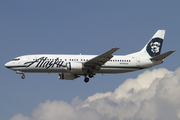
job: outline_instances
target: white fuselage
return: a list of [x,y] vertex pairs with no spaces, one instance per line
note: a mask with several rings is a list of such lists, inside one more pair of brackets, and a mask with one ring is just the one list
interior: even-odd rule
[[[31,55],[21,56],[16,58],[9,62],[5,64],[6,67],[11,69],[15,71],[30,72],[34,72],[53,73],[69,73],[69,72],[77,74],[84,74],[88,71],[87,70],[83,70],[83,67],[81,70],[77,70],[71,71],[67,70],[66,62],[67,64],[68,62],[75,63],[80,63],[82,64],[91,59],[97,56],[98,55],[54,55],[46,54],[42,54],[40,55]],[[93,72],[98,73],[121,73],[134,71],[142,69],[151,67],[155,65],[156,64],[147,58],[131,56],[116,56],[115,54],[115,56],[103,65],[102,65],[100,69],[96,71]],[[158,64],[160,64],[159,61]]]

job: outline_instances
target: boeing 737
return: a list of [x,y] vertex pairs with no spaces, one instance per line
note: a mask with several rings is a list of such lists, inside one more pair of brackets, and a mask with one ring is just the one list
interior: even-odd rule
[[90,78],[99,73],[103,74],[122,73],[135,71],[147,68],[150,68],[156,65],[163,63],[164,59],[175,51],[176,50],[172,50],[162,54],[160,54],[164,38],[165,32],[165,30],[158,30],[141,51],[126,55],[122,56],[120,55],[112,55],[113,53],[119,49],[120,48],[113,48],[106,52],[100,55],[71,55],[53,54],[49,54],[27,55],[14,58],[12,61],[6,63],[5,66],[6,67],[14,71],[18,74],[22,74],[22,79],[26,78],[25,77],[25,73],[58,73],[59,79],[66,80],[73,80],[81,76],[84,76],[84,82],[88,82]]

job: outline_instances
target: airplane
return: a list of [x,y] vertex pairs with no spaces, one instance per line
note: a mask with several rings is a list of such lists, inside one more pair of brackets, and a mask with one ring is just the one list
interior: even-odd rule
[[164,38],[165,32],[165,30],[158,30],[141,51],[130,54],[124,55],[125,56],[117,55],[111,55],[120,48],[117,47],[113,48],[106,52],[102,54],[98,55],[74,55],[52,54],[44,54],[30,55],[26,55],[14,58],[12,61],[5,63],[5,67],[10,69],[14,71],[18,74],[22,74],[22,79],[26,78],[25,77],[24,73],[58,73],[58,75],[59,79],[64,80],[73,80],[81,76],[84,76],[84,82],[88,82],[90,77],[91,78],[98,73],[103,74],[123,73],[135,71],[152,67],[160,64],[163,63],[164,59],[175,51],[176,50],[172,50],[162,54],[160,54]]

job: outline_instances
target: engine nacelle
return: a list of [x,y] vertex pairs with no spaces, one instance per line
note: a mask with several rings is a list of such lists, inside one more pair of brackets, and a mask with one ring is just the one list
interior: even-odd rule
[[82,63],[73,63],[69,62],[67,63],[66,64],[67,70],[72,72],[81,71],[82,71],[83,66]]
[[64,80],[73,80],[77,78],[78,77],[80,77],[75,74],[69,73],[59,73],[59,79]]

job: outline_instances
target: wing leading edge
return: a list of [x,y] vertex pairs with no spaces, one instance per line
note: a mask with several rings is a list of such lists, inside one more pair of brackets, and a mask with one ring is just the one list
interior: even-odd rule
[[86,67],[89,67],[100,66],[104,64],[112,58],[114,56],[112,54],[120,48],[112,48],[112,49],[102,54],[95,57],[84,63],[85,68]]

